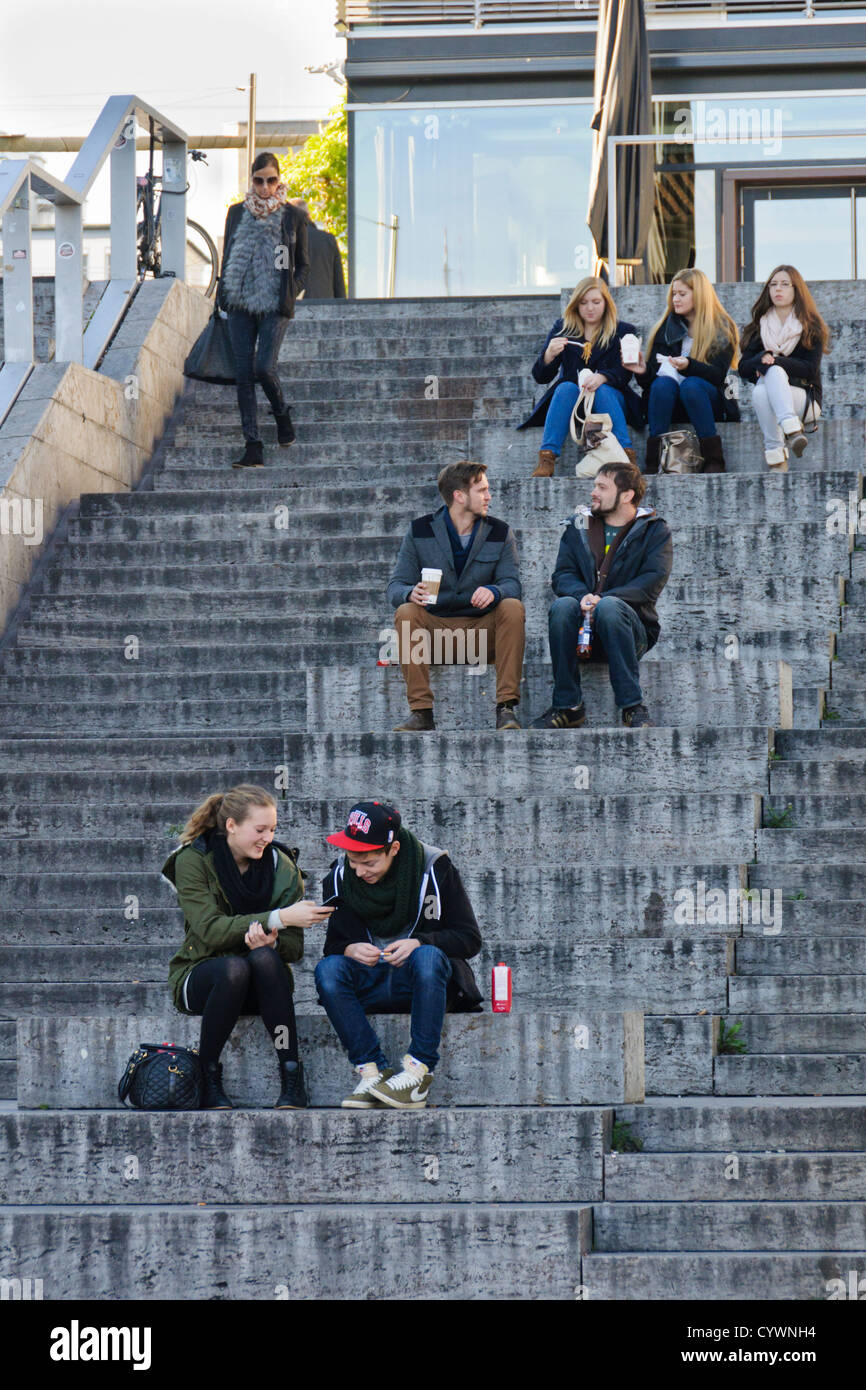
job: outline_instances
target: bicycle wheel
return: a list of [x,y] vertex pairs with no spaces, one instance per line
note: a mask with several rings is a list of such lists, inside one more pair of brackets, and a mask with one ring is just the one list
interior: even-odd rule
[[217,281],[219,258],[216,244],[203,226],[188,218],[186,225],[186,283],[202,291],[207,298],[212,295]]

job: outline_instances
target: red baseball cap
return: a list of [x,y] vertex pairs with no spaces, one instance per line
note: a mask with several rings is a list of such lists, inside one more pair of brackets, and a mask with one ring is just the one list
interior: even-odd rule
[[401,826],[401,815],[393,806],[376,801],[356,803],[349,813],[345,830],[327,836],[327,843],[345,850],[362,852],[388,848],[397,837]]

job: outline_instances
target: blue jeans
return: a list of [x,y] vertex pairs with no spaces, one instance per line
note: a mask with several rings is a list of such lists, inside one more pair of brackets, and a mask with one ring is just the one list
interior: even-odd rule
[[[593,624],[593,660],[608,660],[610,678],[617,706],[625,709],[644,702],[639,679],[639,661],[648,648],[646,631],[634,608],[614,595],[601,598],[595,609]],[[549,610],[549,641],[554,677],[553,706],[558,709],[578,707],[582,699],[577,650],[577,639],[583,616],[578,599],[566,596],[555,598]]]
[[277,361],[282,340],[289,321],[285,316],[275,312],[260,317],[241,311],[231,310],[228,315],[227,326],[235,360],[237,391],[243,433],[246,440],[259,441],[255,382],[260,382],[275,415],[284,413],[285,406],[277,370]]
[[378,1038],[367,1018],[367,1013],[411,1013],[410,1054],[433,1071],[439,1059],[439,1046],[446,1007],[446,986],[452,970],[450,959],[437,947],[421,943],[400,967],[381,962],[369,967],[344,955],[334,954],[323,957],[315,969],[315,979],[319,998],[353,1066],[376,1061],[381,1070],[389,1065]]
[[686,376],[680,384],[668,376],[657,376],[650,387],[648,410],[648,432],[650,436],[656,436],[669,431],[677,405],[682,408],[675,413],[682,419],[683,413],[693,425],[699,438],[707,438],[717,434],[714,411],[720,408],[721,396],[717,388],[708,381],[700,377]]
[[[569,433],[569,425],[580,391],[576,383],[566,381],[557,385],[550,402],[546,416],[541,448],[550,450],[558,456]],[[598,389],[595,394],[593,412],[609,414],[611,418],[613,434],[624,448],[632,447],[626,420],[623,395],[619,390],[606,384]]]

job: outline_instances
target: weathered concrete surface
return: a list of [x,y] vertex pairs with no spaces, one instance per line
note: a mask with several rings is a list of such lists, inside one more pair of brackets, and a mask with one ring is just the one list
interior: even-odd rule
[[850,1268],[866,1269],[866,1251],[861,1241],[860,1250],[843,1253],[727,1253],[716,1248],[696,1253],[646,1254],[615,1254],[593,1253],[582,1261],[582,1281],[590,1301],[622,1300],[803,1301],[825,1301],[834,1287],[832,1280],[840,1280],[847,1289]]
[[722,1203],[704,1200],[685,1203],[676,1201],[634,1202],[606,1202],[593,1206],[593,1249],[603,1251],[633,1249],[634,1233],[639,1228],[643,1251],[767,1251],[772,1250],[855,1251],[862,1248],[866,1217],[866,1204],[862,1201],[735,1201]]
[[218,1208],[127,1207],[105,1206],[83,1210],[30,1206],[0,1213],[0,1259],[5,1267],[14,1248],[16,1277],[41,1277],[44,1299],[292,1299],[573,1299],[579,1282],[580,1258],[591,1242],[591,1207],[572,1203],[481,1206],[462,1203],[352,1207],[280,1205]]
[[[440,1105],[600,1105],[644,1099],[644,1044],[642,1016],[565,1010],[555,1013],[446,1015],[441,1060],[436,1072],[434,1102]],[[90,1018],[32,1017],[21,1019],[18,1026],[19,1104],[22,1108],[102,1109],[118,1104],[116,1087],[131,1052],[143,1041],[164,1040],[197,1047],[199,1020],[167,1010],[157,1017]],[[273,1105],[279,1081],[271,1044],[259,1019],[240,1019],[223,1053],[225,1085],[229,1095],[243,1105]],[[326,1016],[299,1016],[299,1040],[312,1106],[337,1106],[353,1084],[353,1072]],[[409,1017],[379,1016],[375,1024],[387,1056],[397,1062],[408,1045]]]
[[[832,1096],[843,1095],[866,1096],[866,1051],[856,1052],[848,1050],[842,1053],[793,1054],[725,1056],[716,1057],[714,1065],[714,1093],[718,1095],[817,1095]],[[796,997],[786,998],[778,1007],[790,1009],[789,1028],[796,1029],[798,1021]]]
[[566,1107],[436,1108],[407,1116],[394,1111],[259,1111],[171,1113],[135,1112],[24,1112],[0,1115],[0,1193],[8,1205],[117,1203],[135,1205],[159,1204],[170,1194],[172,1203],[313,1203],[584,1202],[602,1198],[602,1155],[612,1111]]
[[775,1154],[768,1153],[733,1155],[726,1153],[707,1154],[699,1153],[656,1154],[608,1153],[604,1161],[604,1184],[606,1201],[653,1201],[666,1199],[674,1191],[680,1201],[763,1201],[866,1200],[866,1153]]
[[[27,539],[27,531],[3,535],[0,551],[0,632],[20,599],[44,537],[51,533],[64,506],[82,494],[129,489],[135,485],[183,385],[182,364],[211,311],[208,300],[179,281],[152,281],[143,285],[98,373],[76,363],[37,365],[0,430],[0,500],[40,508],[41,533],[35,545]],[[136,377],[136,395],[124,387],[128,376]]]
[[712,1151],[720,1153],[777,1151],[816,1152],[827,1150],[860,1153],[866,1146],[866,1101],[836,1101],[831,1098],[787,1098],[769,1101],[764,1098],[698,1100],[686,1103],[659,1102],[630,1107],[617,1107],[616,1118],[628,1124],[633,1134],[642,1141],[645,1153]]

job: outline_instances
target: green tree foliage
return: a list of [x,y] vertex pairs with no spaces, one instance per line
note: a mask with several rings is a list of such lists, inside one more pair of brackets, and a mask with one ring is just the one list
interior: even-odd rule
[[346,270],[347,239],[347,122],[346,95],[329,113],[328,122],[320,134],[310,137],[297,155],[288,154],[280,160],[280,173],[287,187],[289,197],[303,197],[313,219],[337,237]]

